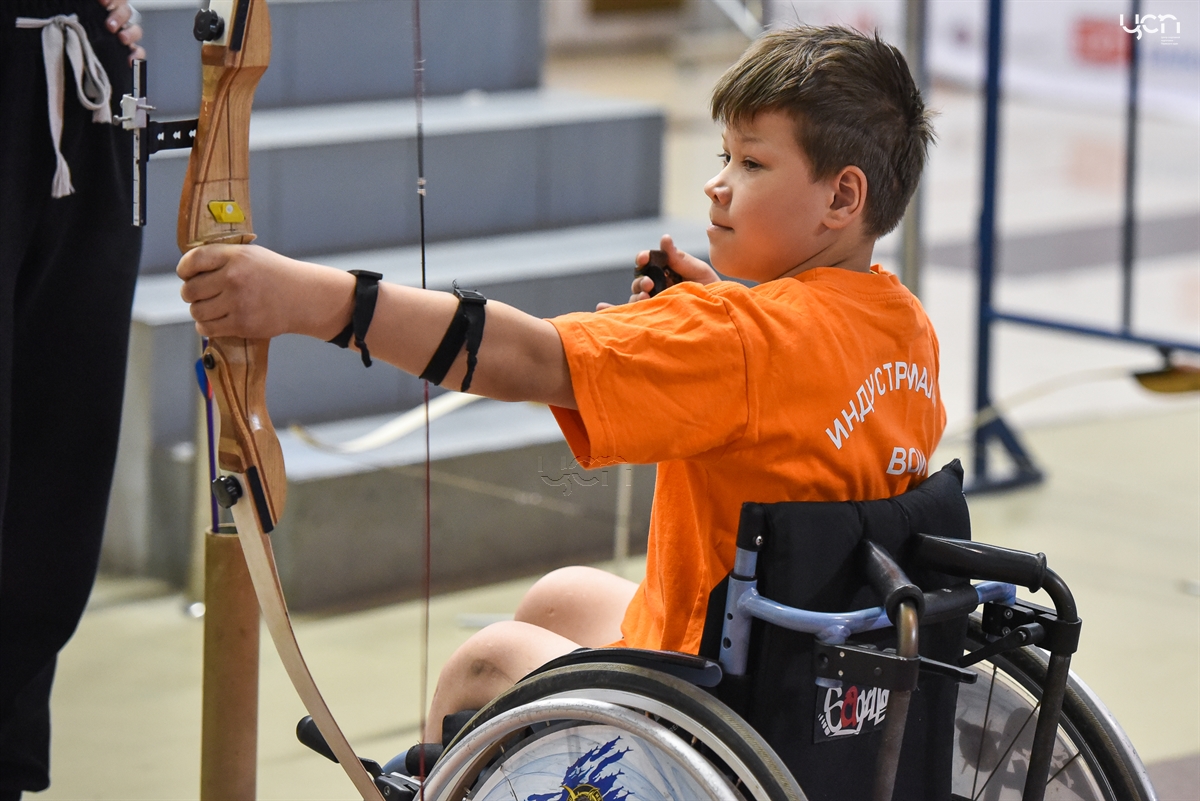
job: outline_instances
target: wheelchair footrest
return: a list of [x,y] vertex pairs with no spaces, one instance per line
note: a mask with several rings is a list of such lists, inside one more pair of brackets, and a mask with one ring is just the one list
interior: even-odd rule
[[430,743],[421,743],[411,747],[405,754],[404,769],[409,776],[420,777],[427,775],[444,751],[444,744]]
[[386,801],[414,801],[420,797],[421,791],[421,782],[408,777],[385,774],[374,778],[374,783]]
[[[296,732],[298,740],[308,748],[325,757],[335,763],[339,762],[311,716],[306,715],[298,722]],[[366,758],[358,757],[364,768],[373,778],[378,778],[382,773],[382,769],[378,762]]]

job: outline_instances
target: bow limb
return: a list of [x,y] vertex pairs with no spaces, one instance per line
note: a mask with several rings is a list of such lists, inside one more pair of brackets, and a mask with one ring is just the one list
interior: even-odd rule
[[[281,516],[286,498],[286,477],[280,445],[266,407],[265,394],[269,341],[223,337],[210,340],[202,358],[219,408],[218,466],[226,475],[222,477],[223,499],[230,506],[259,605],[277,650],[296,691],[359,794],[368,801],[384,800],[333,718],[308,669],[295,638],[268,536]],[[249,190],[249,124],[254,91],[271,58],[270,25],[266,0],[231,0],[228,17],[210,29],[214,36],[202,46],[203,89],[200,116],[180,203],[177,237],[181,252],[209,243],[245,244],[254,240]]]

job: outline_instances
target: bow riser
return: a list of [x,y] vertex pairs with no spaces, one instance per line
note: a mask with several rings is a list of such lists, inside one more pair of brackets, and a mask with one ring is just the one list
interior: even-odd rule
[[[269,11],[262,0],[242,0],[224,22],[229,29],[226,43],[201,45],[202,97],[198,126],[180,201],[177,236],[181,253],[204,244],[248,244],[254,240],[249,184],[249,126],[256,87],[269,64],[271,51]],[[269,341],[222,337],[211,340],[204,359],[213,385],[220,415],[218,462],[222,470],[257,477],[256,486],[250,488],[263,530],[270,532],[283,513],[287,482],[281,450],[266,407],[265,390]]]
[[213,338],[204,354],[206,369],[212,382],[220,416],[218,451],[218,464],[222,471],[253,476],[248,489],[264,532],[270,532],[282,515],[286,498],[286,474],[281,447],[266,408],[265,388],[270,340],[249,340],[237,338]]
[[[255,90],[269,63],[271,53],[269,16],[265,2],[243,0],[243,7],[235,15],[229,45],[202,45],[202,101],[198,127],[181,198],[177,240],[182,253],[205,243],[246,244],[254,240],[249,188],[249,125]],[[237,20],[243,14],[244,28],[239,33]]]

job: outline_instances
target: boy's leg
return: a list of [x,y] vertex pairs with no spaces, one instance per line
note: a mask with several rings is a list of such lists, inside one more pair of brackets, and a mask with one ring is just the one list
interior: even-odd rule
[[599,647],[621,639],[620,623],[638,585],[615,575],[593,568],[576,566],[552,571],[537,582],[527,593],[518,606],[514,621],[494,624],[479,631],[458,648],[443,668],[432,700],[424,737],[426,742],[440,742],[443,717],[463,710],[480,708],[542,664],[581,647]]
[[514,620],[542,627],[584,647],[600,647],[621,640],[621,624],[628,606],[639,585],[610,573],[590,567],[574,566],[553,571],[542,578],[528,591],[515,612]]
[[548,661],[578,648],[579,644],[543,628],[518,621],[505,621],[488,626],[470,637],[451,657],[442,669],[432,701],[424,735],[424,742],[441,742],[442,719],[447,715],[469,709],[479,709],[533,670]]

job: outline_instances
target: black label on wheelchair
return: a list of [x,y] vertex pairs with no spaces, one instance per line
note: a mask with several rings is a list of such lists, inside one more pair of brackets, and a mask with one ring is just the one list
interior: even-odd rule
[[814,740],[819,743],[871,733],[882,727],[886,717],[889,691],[873,687],[844,684],[840,687],[832,688],[818,687],[815,709]]

